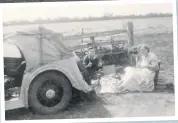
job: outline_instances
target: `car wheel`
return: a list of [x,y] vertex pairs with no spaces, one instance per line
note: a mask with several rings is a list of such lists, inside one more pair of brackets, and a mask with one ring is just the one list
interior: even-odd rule
[[53,114],[63,110],[66,109],[70,102],[72,97],[72,88],[70,83],[68,79],[62,74],[55,72],[53,72],[49,71],[51,72],[46,72],[38,76],[32,83],[29,89],[29,104],[33,111],[34,111],[41,114]]

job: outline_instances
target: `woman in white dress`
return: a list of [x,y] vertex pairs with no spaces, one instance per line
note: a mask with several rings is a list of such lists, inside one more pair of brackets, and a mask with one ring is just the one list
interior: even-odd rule
[[[143,44],[142,44],[137,47],[138,53],[137,57],[136,58],[136,66],[132,67],[127,67],[124,69],[124,73],[125,74],[121,75],[121,80],[116,79],[111,81],[111,79],[106,82],[100,83],[101,88],[100,93],[105,93],[106,88],[108,88],[109,87],[108,92],[111,93],[116,93],[133,92],[137,91],[141,92],[152,91],[154,90],[154,82],[155,72],[159,69],[157,56],[154,53],[150,52],[150,51],[149,47]],[[106,86],[107,84],[107,87],[103,87]],[[108,86],[110,85],[110,87]]]
[[138,46],[138,51],[139,53],[137,57],[136,58],[136,66],[134,67],[129,67],[125,68],[125,73],[123,77],[122,76],[122,81],[120,87],[118,87],[119,91],[152,91],[154,88],[154,78],[156,70],[158,70],[159,69],[157,56],[154,53],[150,52],[150,50],[148,46],[142,44]]

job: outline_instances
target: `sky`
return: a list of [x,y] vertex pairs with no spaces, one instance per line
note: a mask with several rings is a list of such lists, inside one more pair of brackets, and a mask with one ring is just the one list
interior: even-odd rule
[[172,13],[172,4],[167,2],[165,3],[160,3],[130,4],[121,4],[118,2],[114,1],[110,1],[110,3],[109,4],[104,2],[97,3],[97,2],[82,3],[74,2],[70,3],[70,2],[65,3],[61,3],[49,4],[51,3],[43,4],[36,4],[12,5],[4,6],[3,9],[3,21],[5,22],[10,21],[27,20],[32,21],[39,18],[44,19],[48,19],[46,18],[53,19],[59,17],[67,17],[71,18],[76,17],[82,18],[80,17],[90,17],[88,16],[97,17],[102,16],[107,13],[111,13],[114,15],[129,15],[133,14],[138,15],[138,14],[157,13]]

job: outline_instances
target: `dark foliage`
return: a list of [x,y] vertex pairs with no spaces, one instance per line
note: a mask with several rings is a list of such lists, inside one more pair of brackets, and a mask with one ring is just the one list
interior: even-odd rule
[[26,24],[37,24],[42,23],[40,24],[49,23],[68,22],[77,22],[88,21],[92,21],[109,20],[126,19],[144,18],[148,18],[163,17],[172,17],[172,14],[170,13],[148,13],[150,14],[142,15],[117,15],[113,16],[112,14],[106,15],[104,15],[100,17],[93,17],[81,18],[73,17],[75,18],[62,17],[58,17],[54,19],[39,19],[32,21],[23,20],[15,21],[4,22],[4,25],[17,25],[21,24],[19,25]]

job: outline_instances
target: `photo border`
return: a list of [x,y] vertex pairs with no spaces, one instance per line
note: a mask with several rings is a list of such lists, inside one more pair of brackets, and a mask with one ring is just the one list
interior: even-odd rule
[[[112,4],[116,2],[118,3],[116,4],[132,4],[151,3],[162,3],[169,2],[170,4],[170,1],[173,3],[172,10],[173,8],[173,32],[174,60],[174,72],[175,92],[175,116],[171,116],[155,117],[132,117],[112,118],[97,118],[77,119],[54,119],[52,120],[44,119],[43,118],[43,122],[47,123],[48,122],[58,123],[59,121],[62,122],[89,122],[115,122],[122,121],[120,122],[129,121],[157,121],[174,120],[178,120],[178,106],[177,102],[178,96],[178,90],[175,88],[178,88],[178,83],[176,83],[178,80],[178,76],[175,74],[178,73],[177,50],[177,25],[178,21],[177,18],[178,14],[176,10],[176,5],[178,5],[177,1],[176,0],[120,0],[118,1],[87,1],[67,2],[45,2],[39,3],[41,2],[27,3],[8,3],[0,4],[0,22],[3,22],[3,18],[2,13],[3,15],[2,8],[4,7],[31,6],[49,6],[49,5],[53,6],[57,6],[60,4],[91,4],[96,3],[94,4],[99,4],[102,2],[106,4]],[[23,122],[27,123],[34,122],[36,123],[42,121],[42,120],[25,120],[19,121],[21,120],[10,121],[6,121],[5,118],[5,114],[4,91],[4,82],[3,59],[3,26],[4,25],[0,24],[0,40],[1,38],[0,45],[0,54],[1,58],[0,56],[0,70],[2,70],[0,74],[0,81],[2,81],[0,87],[1,87],[0,91],[1,97],[1,116],[0,118],[2,123],[5,122]]]

